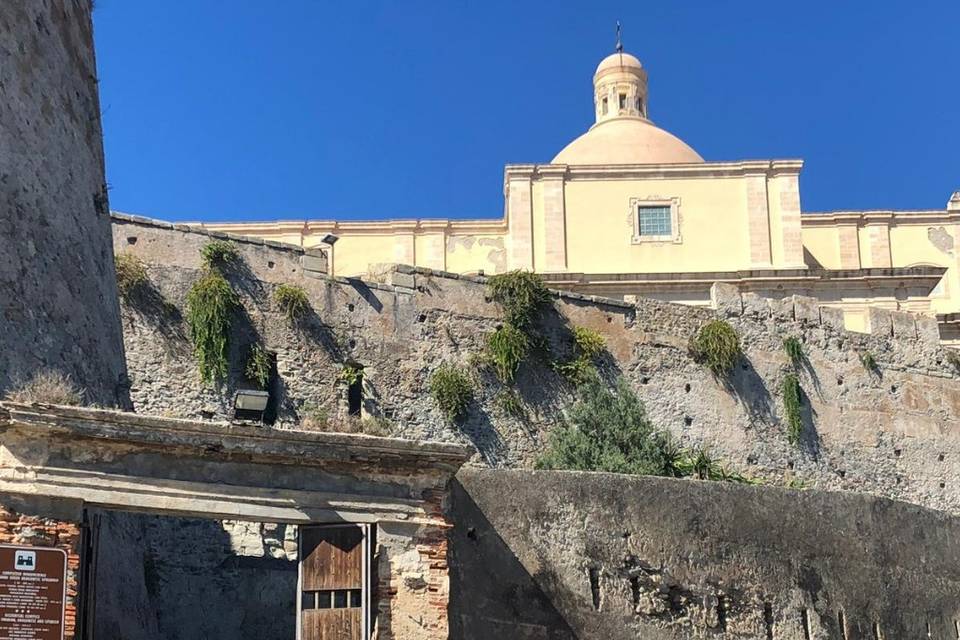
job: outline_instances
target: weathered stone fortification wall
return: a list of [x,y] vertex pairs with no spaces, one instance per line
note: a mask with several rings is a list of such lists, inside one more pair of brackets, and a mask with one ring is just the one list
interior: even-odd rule
[[[960,376],[934,339],[925,319],[887,312],[874,317],[875,335],[844,332],[839,316],[810,299],[795,297],[773,302],[717,288],[717,311],[645,300],[635,305],[563,294],[541,329],[559,355],[569,351],[569,324],[584,325],[604,333],[609,351],[604,375],[624,375],[638,392],[655,424],[674,433],[685,445],[708,445],[714,456],[745,473],[778,484],[796,480],[815,488],[865,491],[960,513]],[[334,417],[346,411],[346,387],[336,380],[344,361],[363,364],[366,410],[391,420],[398,435],[423,439],[471,441],[479,449],[478,461],[494,466],[530,466],[573,397],[573,390],[542,360],[534,358],[520,369],[517,386],[524,403],[525,418],[516,418],[503,411],[495,400],[503,388],[490,374],[476,372],[476,400],[462,426],[446,425],[428,393],[429,374],[445,360],[469,369],[470,356],[482,352],[486,337],[499,323],[500,309],[485,299],[484,280],[404,268],[376,276],[381,282],[307,277],[299,265],[303,255],[273,247],[239,243],[248,271],[230,276],[245,305],[235,322],[230,383],[222,390],[202,388],[179,311],[198,272],[197,250],[206,237],[118,218],[114,232],[117,245],[144,258],[158,297],[175,307],[167,314],[124,306],[124,328],[135,401],[139,412],[196,417],[229,417],[231,389],[242,376],[243,355],[249,342],[261,340],[278,355],[280,426],[292,426],[317,407]],[[739,331],[747,357],[728,385],[718,381],[688,354],[688,342],[703,323],[725,316]],[[803,446],[789,445],[783,424],[781,383],[790,366],[781,343],[787,335],[802,340],[807,360],[801,372],[806,430]],[[280,280],[304,286],[313,310],[302,326],[291,326],[270,301],[273,288]],[[866,371],[859,357],[869,351],[877,361],[877,372]]]
[[86,389],[89,401],[108,405],[125,404],[125,370],[104,177],[100,116],[89,0],[6,0],[0,4],[0,222],[0,352],[0,393],[42,369],[57,369],[69,374]]
[[870,496],[604,474],[463,469],[454,488],[450,514],[457,526],[451,536],[451,637],[465,640],[604,638],[608,640],[718,638],[797,640],[955,638],[960,618],[960,519],[943,513]]

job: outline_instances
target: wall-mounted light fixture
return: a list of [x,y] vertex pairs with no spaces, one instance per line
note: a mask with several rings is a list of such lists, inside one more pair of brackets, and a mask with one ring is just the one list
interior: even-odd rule
[[267,407],[269,400],[269,393],[265,391],[246,389],[240,389],[235,393],[234,400],[234,418],[237,419],[262,421],[263,414]]
[[328,272],[329,278],[333,279],[335,274],[334,251],[334,246],[339,239],[338,235],[331,233],[326,233],[320,240],[321,244],[329,245],[328,266]]

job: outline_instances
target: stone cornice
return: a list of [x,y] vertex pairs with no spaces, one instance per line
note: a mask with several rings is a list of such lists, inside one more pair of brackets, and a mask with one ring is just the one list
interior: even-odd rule
[[759,174],[772,175],[798,175],[802,168],[804,161],[797,159],[785,159],[781,160],[750,160],[730,162],[624,165],[506,165],[504,172],[505,185],[511,178],[555,178],[559,174],[570,180],[608,180],[690,178],[713,177],[736,177]]
[[801,225],[805,227],[822,227],[855,225],[856,226],[881,225],[901,225],[960,224],[960,211],[955,212],[944,210],[904,210],[900,211],[886,210],[866,210],[862,211],[810,212],[804,212],[801,217]]
[[506,234],[507,226],[504,218],[496,219],[476,219],[460,220],[438,219],[378,220],[341,222],[332,220],[309,221],[305,223],[304,235],[331,233],[337,234],[370,235],[393,234],[399,232],[424,232],[435,233],[444,231],[453,235],[469,233],[486,234]]

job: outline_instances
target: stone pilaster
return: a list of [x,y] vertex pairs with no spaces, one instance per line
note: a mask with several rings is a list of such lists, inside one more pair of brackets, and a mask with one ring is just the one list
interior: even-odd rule
[[837,226],[838,232],[838,237],[839,269],[857,269],[861,268],[861,263],[859,243],[859,232],[857,224],[842,224]]
[[393,260],[397,263],[411,265],[416,265],[415,230],[416,221],[412,221],[407,225],[395,225],[394,250]]
[[890,247],[889,226],[887,221],[868,223],[866,224],[869,236],[869,241],[871,262],[870,266],[874,268],[888,268],[892,266],[892,260]]
[[798,168],[797,172],[781,173],[774,178],[779,182],[779,199],[783,237],[784,267],[805,267],[801,229],[801,207],[799,191]]
[[507,204],[508,234],[508,269],[518,269],[533,270],[532,184],[532,176],[535,169],[535,165],[513,165],[506,168],[505,175],[505,193]]
[[543,189],[545,252],[545,261],[544,270],[548,272],[563,272],[567,270],[566,222],[565,205],[565,178],[567,169],[566,165],[548,165],[539,167],[538,172],[541,178]]
[[753,268],[768,268],[772,266],[771,243],[766,170],[747,174],[745,181],[746,187],[748,233],[749,237],[750,263]]

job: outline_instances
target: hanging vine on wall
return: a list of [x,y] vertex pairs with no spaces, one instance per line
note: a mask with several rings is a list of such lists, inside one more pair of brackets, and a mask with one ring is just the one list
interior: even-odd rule
[[529,348],[529,342],[526,334],[511,324],[506,323],[487,337],[487,358],[499,380],[504,383],[512,383],[520,365],[527,355]]
[[783,397],[783,404],[787,425],[787,435],[790,443],[797,446],[801,441],[803,430],[803,422],[801,406],[802,400],[802,392],[797,375],[790,373],[785,376],[781,386],[781,390]]
[[193,345],[202,381],[209,384],[226,378],[228,371],[228,351],[232,312],[239,303],[238,298],[222,274],[215,270],[209,268],[192,287],[187,296],[187,318],[190,339]]
[[805,356],[802,344],[800,340],[792,335],[783,339],[783,345],[784,351],[790,360],[794,368],[798,368],[802,365]]
[[257,384],[261,390],[266,390],[269,384],[273,368],[273,362],[270,354],[260,343],[256,343],[251,346],[247,359],[245,369],[245,374],[249,379]]

